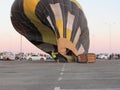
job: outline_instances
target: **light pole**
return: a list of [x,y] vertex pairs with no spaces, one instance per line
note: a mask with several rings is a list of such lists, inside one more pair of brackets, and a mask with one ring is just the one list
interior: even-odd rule
[[112,31],[111,27],[112,29],[112,24],[113,24],[115,23],[107,22],[109,23],[105,23],[108,27],[108,35],[109,41],[108,39],[109,47],[108,45],[110,55],[112,52]]
[[113,24],[109,23],[109,49],[110,51],[108,52],[112,53],[112,49],[111,42],[111,25]]
[[110,53],[114,52],[113,51],[112,42],[112,37],[113,39],[112,34],[112,26],[113,26],[117,23],[115,22],[111,22],[113,23],[109,23],[109,42],[110,46],[109,44],[110,49]]
[[20,53],[22,53],[22,35],[20,35]]

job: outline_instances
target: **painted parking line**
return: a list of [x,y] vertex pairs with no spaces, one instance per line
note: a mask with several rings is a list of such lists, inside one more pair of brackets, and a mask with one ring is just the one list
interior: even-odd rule
[[54,90],[60,90],[60,87],[55,87]]
[[59,76],[58,81],[60,81],[64,78],[60,77]]
[[60,73],[61,77],[64,73],[62,72]]
[[61,72],[64,72],[65,70],[65,64],[64,64],[61,70]]
[[60,78],[59,76],[58,81],[61,81],[63,78],[62,77],[64,73],[65,69],[65,65],[64,63],[60,72]]
[[54,90],[120,90],[120,88],[111,88],[99,89],[62,89],[59,87],[55,87]]

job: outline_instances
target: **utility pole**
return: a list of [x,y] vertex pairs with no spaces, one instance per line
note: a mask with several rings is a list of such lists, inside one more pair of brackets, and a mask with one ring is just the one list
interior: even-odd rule
[[111,28],[112,24],[110,22],[109,24],[109,49],[110,51],[108,52],[112,53],[112,48],[111,43],[112,45],[111,40]]
[[22,35],[20,35],[20,53],[22,53]]

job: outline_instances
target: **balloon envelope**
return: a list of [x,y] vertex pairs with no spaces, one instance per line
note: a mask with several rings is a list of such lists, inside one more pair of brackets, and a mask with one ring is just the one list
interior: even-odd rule
[[40,49],[41,49],[46,52],[56,51],[60,53],[61,55],[65,56],[69,55],[73,55],[78,56],[78,55],[83,53],[87,53],[89,48],[89,32],[87,24],[86,18],[82,9],[79,3],[75,0],[15,0],[12,6],[11,13],[11,20],[13,25],[17,32],[18,32],[24,36],[32,43]]

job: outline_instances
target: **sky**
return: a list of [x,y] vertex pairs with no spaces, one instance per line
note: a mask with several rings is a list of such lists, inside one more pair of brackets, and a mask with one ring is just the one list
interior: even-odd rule
[[[120,15],[120,0],[77,0],[81,5],[83,9],[87,19],[90,33],[90,46],[89,53],[120,53]],[[1,0],[0,7],[0,45],[0,52],[7,51],[11,51],[15,53],[17,53],[21,51],[20,46],[21,46],[20,39],[21,41],[21,36],[13,27],[11,23],[10,16],[11,7],[14,1],[15,0]],[[25,38],[22,35],[22,51],[27,53],[28,52],[35,52],[33,53],[41,52],[41,50],[40,50],[32,44]]]

